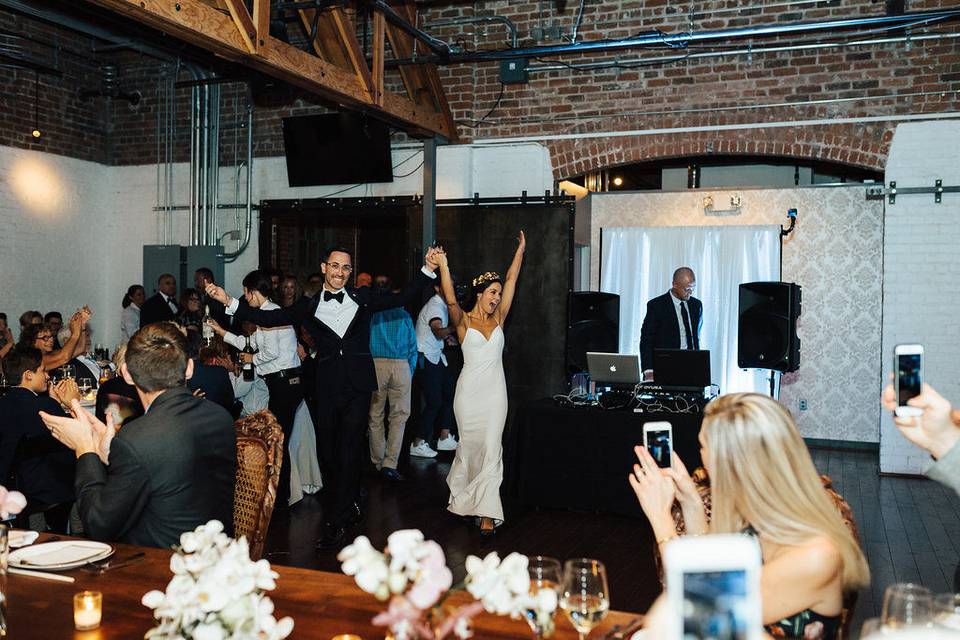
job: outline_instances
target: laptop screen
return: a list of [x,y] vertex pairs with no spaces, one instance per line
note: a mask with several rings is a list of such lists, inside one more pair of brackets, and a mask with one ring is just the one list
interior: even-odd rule
[[694,387],[705,387],[712,384],[710,366],[710,352],[706,350],[655,349],[653,358],[654,370],[654,379],[657,385]]

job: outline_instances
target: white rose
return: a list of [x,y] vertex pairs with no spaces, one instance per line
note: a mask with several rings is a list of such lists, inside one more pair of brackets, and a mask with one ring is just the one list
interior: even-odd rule
[[193,628],[192,635],[193,640],[226,640],[227,634],[222,625],[218,622],[212,623],[202,623]]

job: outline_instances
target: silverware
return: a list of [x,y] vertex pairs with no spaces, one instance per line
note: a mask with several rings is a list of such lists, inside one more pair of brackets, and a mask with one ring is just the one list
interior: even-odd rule
[[603,636],[603,640],[611,640],[612,636],[617,633],[620,629],[622,625],[616,624]]
[[120,568],[124,567],[136,562],[145,556],[145,552],[139,552],[115,563],[112,559],[101,563],[91,562],[84,566],[80,569],[92,574],[98,575]]
[[630,636],[643,625],[643,617],[642,616],[631,619],[626,626],[619,630],[610,634],[608,640],[622,640],[626,637]]
[[14,567],[8,567],[8,572],[12,574],[21,575],[29,577],[65,582],[71,583],[75,582],[73,576],[68,576],[45,572],[22,569]]

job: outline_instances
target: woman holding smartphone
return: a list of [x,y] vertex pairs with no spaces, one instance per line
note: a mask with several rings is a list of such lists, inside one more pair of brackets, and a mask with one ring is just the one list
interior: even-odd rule
[[790,413],[776,401],[760,394],[744,393],[725,395],[707,405],[700,434],[702,458],[712,486],[712,518],[709,522],[700,495],[681,460],[674,454],[672,467],[660,470],[644,447],[635,448],[639,462],[628,479],[651,524],[658,546],[678,536],[670,510],[675,500],[679,502],[689,534],[738,532],[757,537],[762,552],[761,595],[764,627],[776,638],[834,639],[840,626],[844,595],[869,583],[869,570],[862,551],[827,494]]

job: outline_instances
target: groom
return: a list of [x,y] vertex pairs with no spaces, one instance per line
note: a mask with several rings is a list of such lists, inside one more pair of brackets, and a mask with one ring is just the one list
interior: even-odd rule
[[316,345],[316,432],[324,484],[324,530],[317,546],[322,549],[339,548],[345,540],[347,527],[359,521],[362,515],[359,499],[365,435],[372,392],[377,389],[377,379],[369,345],[371,318],[375,312],[403,306],[415,299],[436,276],[435,248],[428,249],[423,269],[400,292],[375,295],[369,287],[345,287],[353,270],[351,251],[344,248],[328,249],[321,268],[324,277],[323,288],[311,299],[303,299],[290,307],[268,311],[239,305],[218,286],[211,284],[205,288],[209,296],[225,304],[227,313],[264,327],[295,325],[305,328]]

